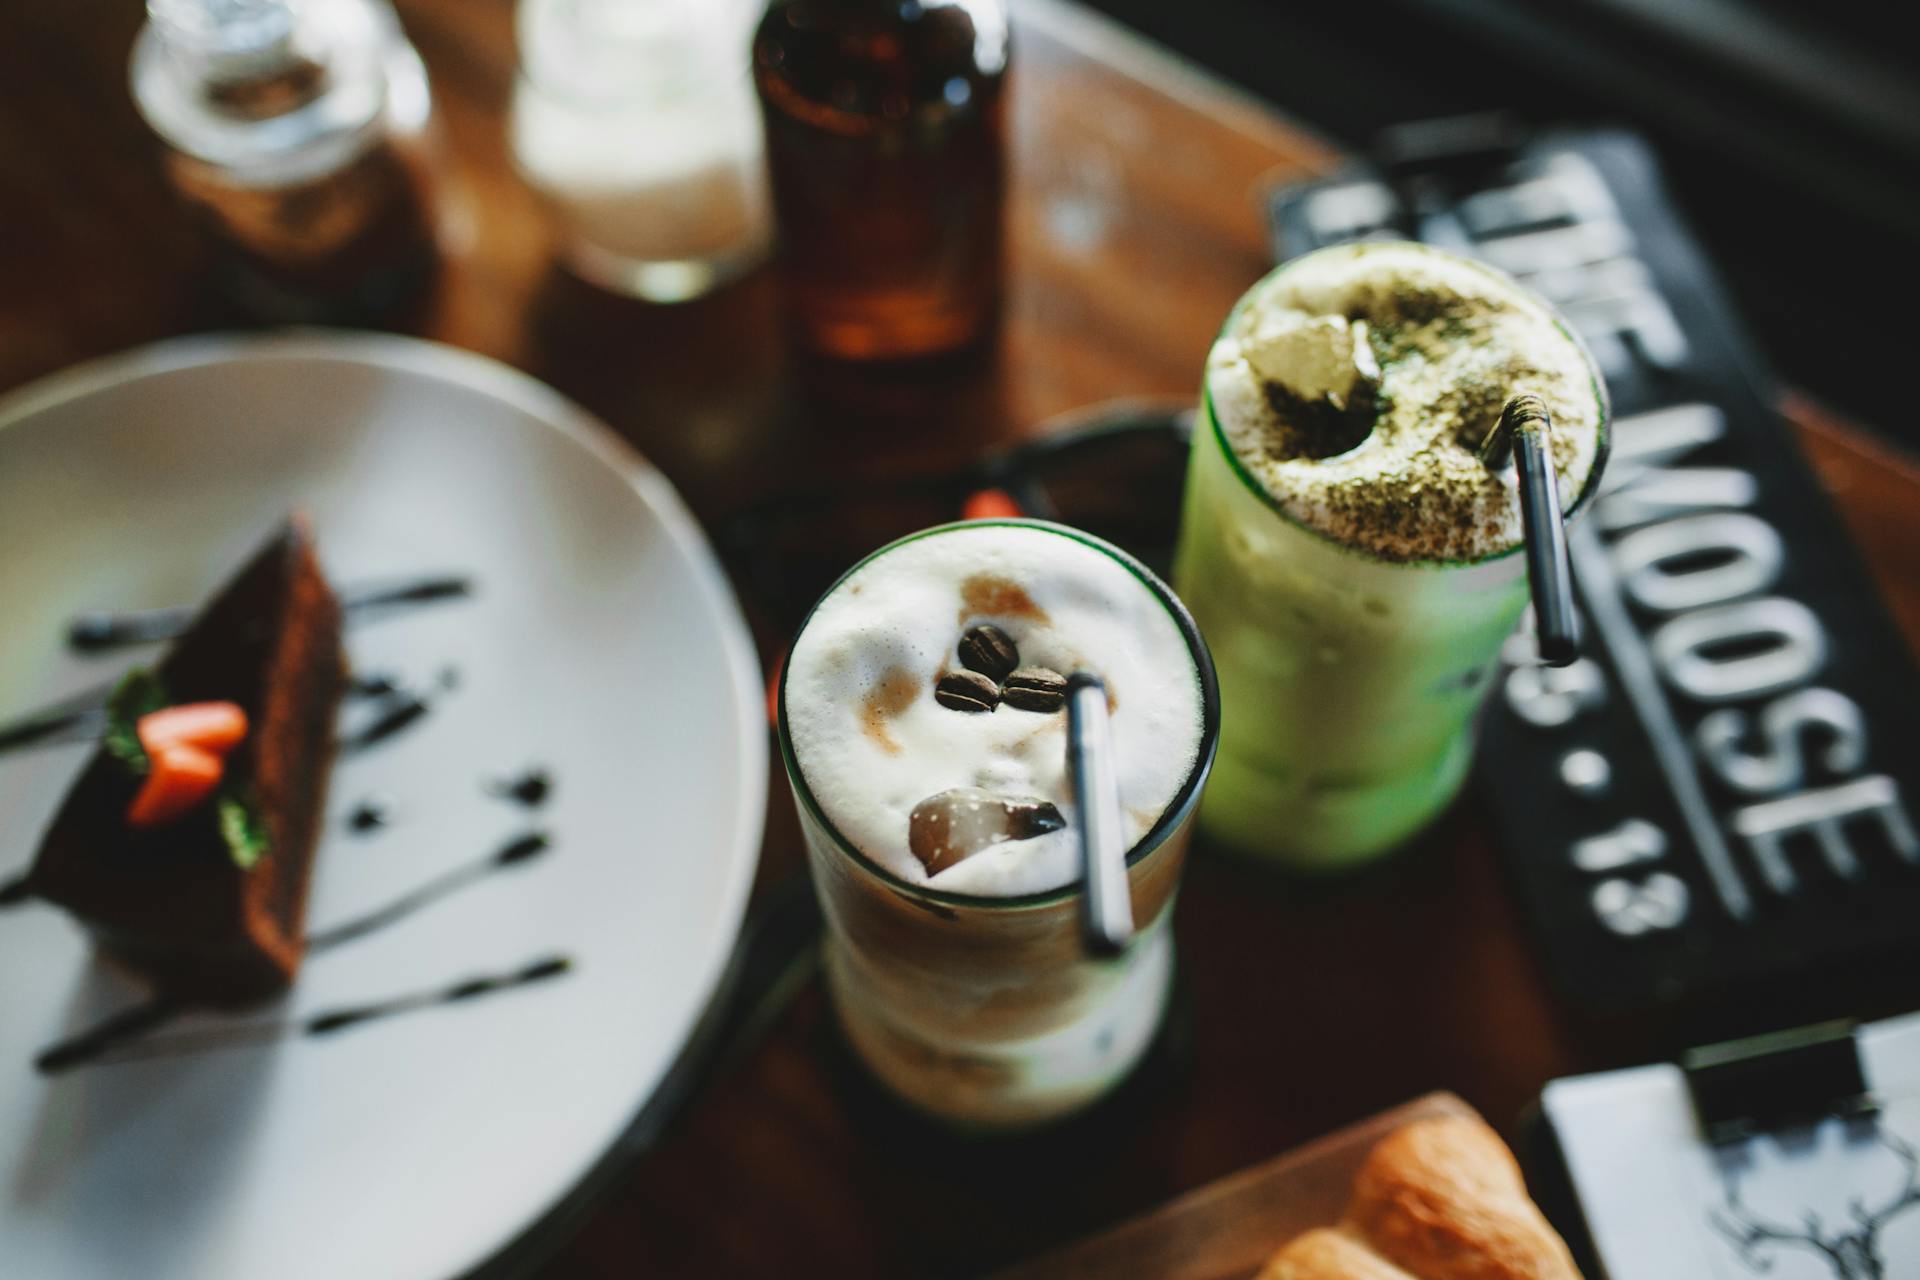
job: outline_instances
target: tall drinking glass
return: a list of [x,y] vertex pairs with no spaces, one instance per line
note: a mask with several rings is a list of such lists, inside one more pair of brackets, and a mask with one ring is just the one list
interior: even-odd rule
[[[1109,570],[1097,580],[1066,587],[1096,603],[1108,593],[1139,593],[1129,606],[1152,611],[1177,655],[1178,670],[1160,669],[1172,684],[1191,683],[1190,703],[1199,718],[1196,755],[1170,777],[1171,795],[1156,812],[1135,813],[1140,834],[1126,859],[1137,935],[1120,957],[1097,959],[1085,947],[1081,929],[1082,879],[1036,892],[997,892],[1022,884],[1017,873],[963,892],[943,888],[847,835],[816,792],[827,765],[794,740],[793,715],[818,694],[795,685],[793,657],[783,672],[779,700],[779,739],[827,925],[825,971],[836,1014],[856,1053],[891,1092],[938,1118],[969,1128],[1012,1128],[1050,1120],[1089,1104],[1121,1080],[1145,1053],[1165,1013],[1173,970],[1171,914],[1196,810],[1219,730],[1218,698],[1208,651],[1186,610],[1168,588],[1132,557],[1091,535],[1038,521],[1008,520],[940,526],[882,548],[848,573],[816,605],[794,642],[800,656],[823,609],[872,582],[861,571],[911,548],[990,536],[999,571],[1017,581],[1023,559],[1043,558],[1073,575],[1072,556],[1096,555]],[[980,597],[969,590],[957,614],[942,614],[939,627],[1002,625],[1028,650],[1034,612],[1023,591]],[[960,715],[932,709],[931,686],[953,666],[924,646],[913,680],[878,704],[911,728],[913,716]],[[1074,637],[1087,663],[1117,694],[1115,721],[1128,713],[1129,683],[1103,670],[1100,635]],[[1047,717],[1008,704],[993,711],[1028,733],[1065,735]],[[972,766],[933,757],[924,762],[929,777]],[[1016,860],[1022,852],[1008,844],[995,855]],[[832,780],[845,805],[849,780]],[[950,754],[967,755],[962,735]]]
[[610,290],[658,303],[680,303],[707,294],[758,264],[770,250],[772,223],[764,172],[763,137],[747,69],[747,45],[757,11],[751,0],[520,0],[517,19],[522,68],[513,93],[508,135],[516,168],[549,205],[566,265],[579,277]]
[[[1200,819],[1208,837],[1234,850],[1301,870],[1333,870],[1357,864],[1395,847],[1420,830],[1457,794],[1471,762],[1473,725],[1506,640],[1529,602],[1524,547],[1516,532],[1505,544],[1458,556],[1384,554],[1344,526],[1338,536],[1302,517],[1301,507],[1327,521],[1328,502],[1314,495],[1291,504],[1256,472],[1260,459],[1244,457],[1223,422],[1214,384],[1221,344],[1247,332],[1246,308],[1286,287],[1289,274],[1325,255],[1360,252],[1343,246],[1285,264],[1242,297],[1217,339],[1192,448],[1174,580],[1213,648],[1226,707],[1219,759]],[[1586,351],[1546,306],[1502,274],[1417,245],[1401,245],[1391,252],[1443,259],[1451,270],[1484,275],[1487,295],[1533,309],[1577,355],[1565,361],[1582,374],[1575,395],[1596,438],[1586,473],[1561,489],[1566,515],[1578,513],[1597,488],[1605,456],[1607,408],[1604,386]],[[1422,516],[1419,459],[1395,458],[1378,482],[1402,485],[1406,499],[1364,508],[1374,518],[1404,521],[1408,546],[1417,547]],[[1361,487],[1368,484],[1357,445],[1325,458]],[[1391,364],[1380,384],[1382,405],[1394,386]],[[1486,401],[1487,428],[1498,415],[1499,397]]]

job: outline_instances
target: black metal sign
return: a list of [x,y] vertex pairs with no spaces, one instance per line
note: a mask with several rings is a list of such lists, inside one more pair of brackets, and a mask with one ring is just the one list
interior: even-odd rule
[[1585,656],[1566,669],[1533,665],[1528,635],[1516,635],[1483,725],[1480,762],[1520,899],[1561,989],[1584,1010],[1608,1016],[1666,1015],[1667,1037],[1681,1042],[1920,1001],[1920,840],[1912,817],[1920,786],[1920,691],[1911,657],[1790,433],[1771,407],[1768,383],[1705,261],[1669,206],[1650,152],[1634,137],[1610,131],[1553,136],[1504,154],[1442,131],[1441,140],[1384,169],[1367,168],[1275,193],[1275,234],[1285,254],[1363,236],[1406,235],[1473,254],[1515,275],[1559,305],[1593,350],[1612,387],[1616,433],[1604,490],[1571,535],[1586,632]]

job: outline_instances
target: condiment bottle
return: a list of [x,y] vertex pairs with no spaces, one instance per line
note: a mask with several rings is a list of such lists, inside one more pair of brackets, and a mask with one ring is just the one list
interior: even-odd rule
[[166,145],[165,164],[171,184],[214,236],[223,281],[241,304],[270,320],[345,320],[377,318],[407,300],[431,277],[437,258],[423,145],[432,105],[424,68],[382,0],[148,0],[148,21],[136,41],[130,66],[133,95],[142,115]]
[[1001,298],[1007,15],[1002,0],[772,0],[755,37],[754,72],[766,127],[768,162],[790,318],[800,342],[818,352],[844,360],[902,359],[940,354],[977,343],[993,329]]

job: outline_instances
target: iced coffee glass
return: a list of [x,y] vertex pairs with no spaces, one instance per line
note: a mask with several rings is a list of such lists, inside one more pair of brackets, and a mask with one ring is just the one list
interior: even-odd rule
[[[1173,969],[1171,914],[1196,809],[1218,736],[1218,703],[1210,657],[1185,607],[1149,570],[1110,544],[1062,525],[1012,520],[943,525],[886,546],[849,571],[812,609],[784,666],[779,693],[779,738],[826,920],[825,971],[835,1011],[855,1051],[888,1090],[932,1115],[966,1128],[1012,1128],[1051,1120],[1090,1103],[1122,1079],[1144,1054],[1165,1014]],[[1060,684],[1075,669],[1102,676],[1108,690],[1137,936],[1120,957],[1094,959],[1080,934],[1082,882]]]
[[1394,242],[1332,247],[1289,262],[1255,285],[1237,304],[1211,350],[1191,459],[1174,580],[1213,648],[1225,707],[1219,756],[1200,821],[1211,842],[1301,871],[1348,868],[1398,846],[1430,821],[1457,794],[1471,762],[1473,725],[1503,645],[1529,601],[1515,478],[1481,463],[1476,449],[1513,393],[1542,395],[1553,415],[1552,447],[1563,511],[1574,515],[1596,490],[1608,442],[1604,383],[1583,347],[1548,306],[1507,277],[1477,263],[1416,244]]

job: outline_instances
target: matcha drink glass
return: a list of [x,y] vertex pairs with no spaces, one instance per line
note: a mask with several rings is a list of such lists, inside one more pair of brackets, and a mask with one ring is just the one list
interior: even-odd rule
[[1203,832],[1226,848],[1306,872],[1349,868],[1393,848],[1423,828],[1457,794],[1471,761],[1473,724],[1504,644],[1529,602],[1515,478],[1481,463],[1477,449],[1514,393],[1538,393],[1553,415],[1550,439],[1562,509],[1570,517],[1595,493],[1606,454],[1608,407],[1603,383],[1586,350],[1547,305],[1500,272],[1417,243],[1381,242],[1326,248],[1282,265],[1238,301],[1210,352],[1187,484],[1174,581],[1206,635],[1217,664],[1224,708],[1219,759],[1200,815]]
[[[894,1095],[961,1128],[1004,1129],[1046,1122],[1092,1102],[1121,1080],[1145,1053],[1167,1009],[1173,966],[1171,915],[1196,809],[1217,738],[1218,700],[1207,650],[1185,608],[1143,565],[1092,535],[1039,521],[991,520],[941,526],[885,546],[849,571],[815,606],[796,638],[779,686],[779,739],[827,926],[823,961],[835,1013],[855,1053]],[[1094,956],[1083,935],[1078,819],[1066,763],[1065,677],[1077,670],[1101,677],[1107,689],[1136,937],[1117,957]]]

